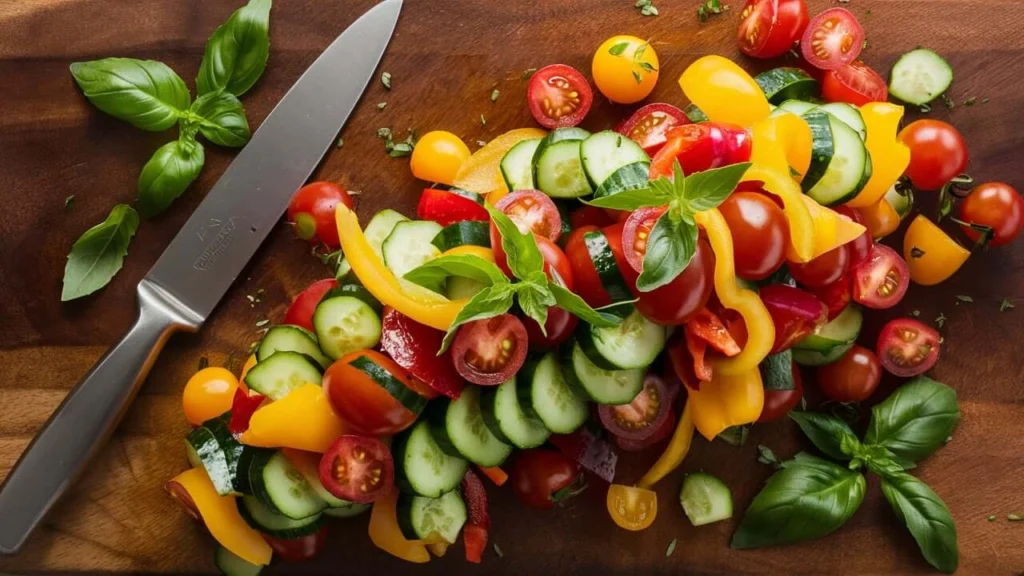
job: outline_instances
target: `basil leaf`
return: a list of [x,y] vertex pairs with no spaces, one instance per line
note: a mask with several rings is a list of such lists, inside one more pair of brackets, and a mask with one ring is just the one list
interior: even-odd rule
[[698,236],[697,228],[678,220],[674,220],[668,211],[658,219],[651,231],[643,261],[643,270],[638,279],[636,286],[641,292],[649,292],[672,282],[687,266],[695,253]]
[[170,68],[161,62],[126,58],[108,58],[104,59],[70,64],[70,70],[75,80],[92,104],[104,112],[144,130],[161,131],[171,128],[189,107],[190,97],[189,91],[183,80]]
[[864,450],[878,451],[872,454],[858,456],[866,463],[868,469],[875,474],[881,477],[889,477],[917,467],[915,463],[910,462],[892,454],[889,450],[881,446],[875,445],[862,446]]
[[486,287],[475,295],[463,308],[457,315],[444,337],[441,348],[438,352],[438,356],[446,351],[460,326],[473,321],[495,317],[505,313],[513,306],[513,297],[515,290],[509,282]]
[[824,536],[840,528],[858,509],[864,498],[866,483],[863,475],[817,457],[801,454],[769,478],[764,489],[753,499],[731,541],[731,547],[735,549],[750,549],[809,540]]
[[948,507],[936,493],[923,482],[908,474],[900,473],[882,479],[881,486],[883,494],[897,515],[907,527],[916,541],[925,559],[936,569],[948,573],[956,571],[959,559],[956,527]]
[[522,232],[510,218],[502,212],[485,202],[484,206],[488,211],[501,237],[501,246],[506,255],[508,267],[517,278],[524,280],[532,273],[543,270],[544,261],[533,234],[529,232]]
[[623,190],[611,195],[595,197],[585,203],[602,208],[630,211],[643,207],[663,206],[669,202],[670,198],[664,198],[652,188],[636,188]]
[[250,0],[247,5],[234,12],[224,24],[217,28],[206,44],[204,55],[196,81],[197,90],[200,95],[223,89],[236,96],[240,96],[249,90],[264,72],[269,55],[269,16],[272,0]]
[[549,289],[553,294],[557,305],[593,326],[601,328],[619,326],[622,322],[622,317],[608,312],[599,311],[592,308],[575,293],[555,283],[549,283]]
[[919,462],[944,445],[946,439],[950,436],[960,419],[960,413],[954,389],[924,376],[919,376],[901,386],[884,401],[873,408],[871,421],[864,440],[865,444],[877,444],[886,447],[896,455],[914,462]]
[[78,238],[69,254],[64,274],[61,301],[69,301],[93,293],[106,285],[121,268],[130,242],[136,231],[139,223],[138,213],[129,206],[122,204],[114,207],[104,222],[90,228]]
[[201,95],[193,104],[190,109],[190,118],[198,123],[198,131],[212,143],[222,146],[231,147],[242,147],[249,141],[251,134],[242,103],[231,93],[217,91]]
[[508,279],[504,274],[495,264],[477,256],[469,255],[444,255],[429,261],[412,270],[404,275],[404,279],[427,288],[439,286],[443,280],[451,276],[457,276],[474,279],[488,286],[496,284],[508,283]]
[[620,168],[602,182],[588,203],[595,206],[625,210],[634,210],[641,207],[650,206],[661,206],[669,203],[673,197],[671,186],[658,185],[648,179],[650,170],[648,162],[635,162]]
[[[791,411],[789,417],[797,423],[803,432],[821,452],[832,458],[843,461],[849,460],[854,456],[853,449],[861,444],[853,431],[846,422],[833,416],[818,413]],[[848,446],[842,446],[845,440]]]
[[168,143],[158,149],[143,168],[138,181],[138,205],[144,216],[151,217],[157,215],[165,209],[186,190],[199,174],[205,161],[204,148],[200,143],[194,140],[179,140]]
[[556,303],[555,297],[547,286],[546,279],[544,284],[538,284],[530,282],[515,284],[518,303],[524,314],[536,321],[545,337],[547,335],[545,325],[548,315],[548,308]]
[[748,162],[726,166],[689,175],[686,179],[684,193],[685,202],[691,212],[697,212],[716,208],[731,194],[752,164]]

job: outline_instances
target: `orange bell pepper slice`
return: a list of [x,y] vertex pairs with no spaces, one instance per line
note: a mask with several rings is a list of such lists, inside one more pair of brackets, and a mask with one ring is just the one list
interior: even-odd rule
[[543,138],[547,133],[543,130],[536,128],[523,128],[509,131],[496,137],[474,153],[462,164],[455,177],[453,185],[458,188],[483,194],[487,194],[497,190],[508,192],[508,188],[500,169],[500,162],[508,151],[515,145],[525,140],[539,138]]
[[606,497],[606,507],[612,519],[619,527],[631,531],[640,531],[649,527],[656,518],[658,509],[657,494],[650,490],[638,487],[615,484],[611,484]]
[[260,407],[252,416],[248,430],[241,435],[240,442],[252,446],[272,448],[290,448],[320,453],[325,452],[336,439],[348,431],[346,425],[334,412],[321,387],[314,384],[305,384],[289,393],[280,399]]

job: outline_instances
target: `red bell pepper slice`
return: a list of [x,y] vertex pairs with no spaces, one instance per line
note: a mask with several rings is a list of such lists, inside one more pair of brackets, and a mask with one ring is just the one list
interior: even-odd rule
[[262,403],[265,397],[260,394],[250,390],[248,393],[240,387],[235,391],[230,412],[229,431],[236,437],[248,430],[250,422],[252,416]]
[[687,388],[700,391],[700,387],[701,381],[695,372],[695,360],[688,347],[685,335],[685,330],[684,330],[673,335],[670,339],[667,346],[668,359],[676,378],[684,384]]
[[381,348],[400,366],[434,390],[452,399],[458,399],[463,389],[464,381],[455,368],[450,351],[440,355],[444,332],[419,323],[390,307],[385,307],[382,320]]
[[482,204],[483,199],[476,194],[477,198],[468,197],[454,192],[428,188],[423,191],[417,207],[417,215],[419,219],[436,221],[443,226],[466,220],[485,221],[489,220],[489,214]]
[[689,320],[686,326],[696,336],[703,340],[717,351],[730,357],[737,355],[741,352],[741,348],[730,333],[727,327],[719,317],[706,308],[702,308],[694,317]]
[[770,353],[774,354],[786,350],[827,322],[828,316],[828,308],[824,303],[812,294],[799,288],[781,284],[773,284],[761,288],[759,295],[770,315],[775,326],[775,340]]
[[696,334],[694,330],[688,324],[684,329],[684,336],[687,349],[693,360],[693,367],[694,373],[698,380],[704,382],[709,382],[713,375],[711,366],[705,360],[707,349],[707,342]]
[[463,537],[467,561],[474,563],[481,563],[482,555],[487,543],[490,524],[490,519],[487,507],[487,497],[483,484],[478,476],[471,470],[467,470],[461,485],[462,493],[466,503],[467,511],[467,522],[463,529]]

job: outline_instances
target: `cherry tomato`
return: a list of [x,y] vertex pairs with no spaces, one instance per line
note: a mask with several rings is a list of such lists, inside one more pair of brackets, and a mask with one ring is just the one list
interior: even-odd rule
[[825,253],[806,263],[789,262],[788,267],[791,274],[798,283],[809,288],[818,288],[826,286],[840,279],[847,270],[849,261],[849,249],[845,244],[837,248]]
[[524,317],[522,321],[525,327],[530,348],[539,349],[550,349],[559,346],[570,338],[578,324],[578,317],[558,306],[548,307],[548,316],[545,325],[546,336],[541,330],[537,322],[529,317]]
[[[991,227],[993,232],[990,244],[994,246],[1006,245],[1015,239],[1024,227],[1024,200],[1016,190],[1007,184],[999,182],[991,182],[978,185],[971,192],[959,205],[960,219],[970,223]],[[964,233],[975,242],[979,239],[980,233],[968,226],[962,226]]]
[[792,375],[794,388],[787,390],[771,389],[765,388],[764,403],[761,414],[757,422],[764,423],[778,420],[786,416],[800,401],[803,396],[803,390],[802,377],[798,365],[792,361]]
[[562,226],[562,219],[557,207],[548,195],[535,190],[518,190],[504,197],[497,203],[496,207],[509,217],[523,233],[530,231],[536,235],[545,237],[556,242],[561,234]]
[[609,405],[600,405],[598,411],[602,425],[614,436],[637,441],[645,440],[653,436],[663,425],[672,409],[668,396],[668,390],[664,380],[653,374],[649,374],[644,380],[643,388],[631,403],[617,406]]
[[689,124],[690,120],[682,110],[670,104],[662,103],[652,103],[642,107],[632,114],[616,131],[628,137],[642,147],[650,155],[654,154],[667,142],[667,132],[677,126]]
[[901,301],[909,286],[910,278],[907,264],[894,250],[885,245],[875,244],[866,260],[853,269],[853,300],[872,309],[883,309],[890,308]]
[[570,213],[570,226],[574,230],[587,226],[593,226],[599,228],[612,224],[614,221],[605,210],[593,206],[585,205]]
[[821,81],[822,85],[822,95],[827,102],[842,102],[857,106],[862,106],[870,102],[885,102],[888,98],[888,92],[885,80],[872,68],[861,60],[855,60],[845,66],[825,72]]
[[[633,292],[638,297],[637,308],[646,318],[663,325],[679,325],[683,324],[702,309],[707,303],[713,291],[713,277],[715,257],[706,238],[701,236],[698,241],[694,256],[681,274],[668,284],[650,292]],[[635,287],[635,277],[629,286]]]
[[302,562],[313,558],[318,555],[325,545],[328,527],[324,526],[315,533],[298,538],[288,539],[276,538],[265,534],[261,534],[263,538],[270,546],[276,555],[287,562]]
[[619,35],[608,39],[597,48],[592,61],[592,75],[598,90],[614,103],[631,104],[644,99],[652,92],[658,80],[660,64],[656,52],[649,42],[635,36]]
[[887,200],[883,199],[877,203],[868,207],[856,209],[862,218],[868,233],[877,241],[891,234],[899,227],[901,220],[900,215]]
[[639,531],[648,528],[653,522],[657,515],[657,494],[653,491],[641,488],[616,484],[611,484],[606,499],[606,507],[615,524],[624,529],[632,531]]
[[667,133],[667,143],[652,157],[650,175],[651,179],[672,175],[674,165],[677,160],[686,175],[724,166],[749,161],[752,148],[752,141],[749,133],[741,127],[721,122],[702,122],[677,127]]
[[533,508],[550,509],[565,498],[572,495],[571,488],[581,475],[577,464],[558,451],[549,449],[538,448],[522,452],[515,461],[510,477],[514,494],[521,502]]
[[[536,242],[544,260],[544,271],[552,281],[556,278],[562,285],[571,290],[574,288],[574,280],[569,260],[559,246],[545,237],[535,235]],[[490,237],[496,265],[510,278],[514,276],[508,265],[507,256],[502,247],[500,234],[492,222],[490,229]]]
[[194,426],[200,426],[206,421],[220,416],[231,409],[236,391],[239,387],[239,381],[232,372],[222,367],[208,367],[198,371],[189,379],[184,389],[183,398],[183,407],[186,420]]
[[377,438],[367,436],[343,435],[337,439],[323,455],[320,462],[319,473],[320,480],[326,490],[336,497],[347,501],[365,504],[371,503],[388,494],[394,484],[394,466],[389,448]]
[[825,304],[828,310],[828,320],[831,321],[836,317],[849,305],[851,298],[851,280],[849,274],[844,274],[840,279],[824,287],[810,290],[819,300]]
[[643,271],[643,261],[649,236],[657,221],[667,209],[666,207],[643,207],[636,210],[626,219],[623,231],[623,243],[625,250],[625,256],[630,266],[639,273]]
[[873,351],[855,344],[850,350],[837,361],[819,368],[817,372],[817,378],[819,389],[828,397],[839,402],[851,402],[867,400],[877,388],[881,379],[882,369],[878,359]]
[[931,368],[937,361],[940,351],[940,336],[936,330],[916,320],[905,318],[898,318],[890,321],[884,326],[879,335],[876,352],[885,370],[899,377],[912,377],[923,373]]
[[668,410],[668,416],[661,425],[650,437],[643,440],[634,440],[618,436],[613,436],[614,444],[622,450],[629,452],[639,452],[647,449],[665,440],[674,433],[678,423],[674,411]]
[[287,213],[288,221],[292,223],[298,237],[314,244],[321,244],[332,250],[337,249],[340,245],[335,217],[335,208],[340,202],[352,210],[354,206],[351,196],[343,189],[335,183],[322,181],[308,184],[299,189],[289,202]]
[[325,294],[332,289],[340,285],[333,277],[313,282],[297,295],[288,308],[285,314],[284,323],[301,327],[311,331],[314,330],[312,319],[315,309]]
[[718,207],[726,221],[733,236],[736,275],[749,280],[761,280],[768,277],[780,268],[785,261],[786,250],[789,244],[789,233],[788,222],[782,209],[765,195],[754,192],[734,192]]
[[585,239],[586,234],[600,230],[595,226],[588,225],[576,229],[569,236],[565,246],[565,252],[572,271],[575,292],[591,307],[598,308],[612,303],[611,299],[605,289],[591,257]]
[[831,70],[841,68],[856,60],[863,48],[864,31],[854,15],[844,8],[831,8],[821,13],[812,20],[806,29],[801,40],[801,50],[804,58],[814,66],[824,70]]
[[[860,237],[847,244],[849,260],[848,266],[851,268],[856,266],[866,260],[874,243],[873,238],[866,230]],[[858,224],[865,224],[864,219],[859,212],[851,208],[845,206],[841,206],[834,209],[837,213],[846,216]]]
[[513,315],[507,313],[499,316],[470,322],[459,327],[451,350],[457,371],[469,382],[480,385],[498,385],[510,379],[523,366],[528,346],[527,334],[523,323]]
[[938,120],[922,119],[909,124],[900,131],[896,138],[909,147],[911,154],[910,162],[905,172],[915,187],[924,190],[938,190],[955,177],[964,172],[968,162],[968,152],[966,144],[960,132],[950,124]]
[[335,413],[358,433],[376,436],[391,435],[405,429],[415,421],[418,414],[409,409],[364,371],[350,364],[364,358],[386,371],[390,377],[415,392],[416,388],[407,372],[390,358],[374,350],[359,350],[348,353],[337,360],[325,372],[322,383],[323,388]]
[[438,354],[441,349],[444,333],[431,327],[420,324],[390,307],[385,307],[382,317],[381,349],[389,355],[397,364],[433,389],[450,398],[457,399],[463,388],[463,380],[456,370],[450,353]]
[[804,0],[748,0],[742,11],[738,37],[741,51],[750,56],[760,58],[773,58],[785,54],[805,32],[809,22],[808,12]]
[[413,175],[420,180],[439,183],[451,186],[460,168],[471,155],[469,148],[460,138],[451,132],[435,130],[422,135],[416,143],[410,159],[410,167]]
[[527,93],[529,108],[536,121],[547,129],[574,126],[580,123],[590,110],[593,98],[591,88],[585,77],[572,66],[556,64],[543,67],[534,73],[529,82]]

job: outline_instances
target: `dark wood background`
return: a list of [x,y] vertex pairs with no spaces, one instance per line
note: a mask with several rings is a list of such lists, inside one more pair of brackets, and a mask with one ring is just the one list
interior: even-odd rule
[[[81,231],[102,220],[115,203],[133,201],[138,171],[154,150],[174,135],[144,133],[97,111],[80,95],[67,69],[70,62],[120,55],[163,60],[193,86],[206,38],[238,6],[240,0],[26,0],[0,2],[0,385],[0,478],[65,394],[128,326],[133,316],[134,288],[232,158],[232,152],[208,145],[206,167],[197,183],[166,213],[141,225],[123,270],[103,292],[70,304],[58,301],[65,256]],[[652,100],[686,104],[674,80],[693,59],[713,52],[735,58],[739,2],[727,0],[732,10],[701,25],[695,16],[699,0],[656,0],[661,16],[641,17],[629,0],[502,1],[408,0],[381,70],[393,73],[392,92],[374,81],[343,132],[345,147],[331,150],[316,176],[359,191],[362,217],[387,206],[411,213],[421,185],[411,177],[405,160],[389,158],[375,134],[379,127],[451,130],[474,144],[511,128],[533,125],[525,105],[523,70],[563,61],[589,73],[592,50],[614,32],[650,37],[661,59],[661,80]],[[329,273],[283,225],[277,229],[198,335],[177,335],[165,350],[114,440],[18,557],[0,559],[0,571],[212,572],[213,540],[188,521],[161,489],[163,482],[185,468],[180,391],[202,356],[216,364],[240,365],[262,319],[280,321],[287,303],[305,284]],[[408,566],[373,548],[365,534],[366,517],[333,525],[328,552],[312,564],[274,568],[286,572],[447,574],[706,573],[926,573],[929,568],[871,480],[869,496],[855,518],[837,534],[816,542],[756,552],[736,552],[727,547],[736,520],[694,529],[676,502],[682,470],[659,485],[660,512],[654,527],[636,535],[614,528],[604,508],[605,487],[599,482],[563,510],[543,512],[523,508],[508,491],[491,487],[493,534],[505,557],[488,552],[482,566],[464,564],[460,546],[425,567]],[[950,444],[916,470],[947,502],[958,524],[962,574],[1009,575],[1024,572],[1024,523],[1007,523],[1007,512],[1024,512],[1024,358],[1024,249],[1019,245],[974,255],[957,276],[939,288],[911,287],[902,309],[872,315],[862,341],[871,346],[882,321],[915,308],[927,320],[946,314],[944,355],[932,375],[958,389],[963,419]],[[1014,0],[855,0],[844,4],[862,20],[870,40],[863,59],[884,72],[902,52],[923,44],[944,53],[956,70],[952,111],[938,103],[930,115],[960,126],[970,146],[972,175],[1022,186],[1021,79],[1024,75],[1024,3]],[[272,50],[267,74],[243,100],[255,127],[329,41],[375,2],[370,0],[277,0],[272,12]],[[733,487],[738,517],[772,470],[756,462],[756,445],[763,442],[785,458],[806,447],[789,421],[755,428],[747,445],[739,448],[698,439],[683,469],[711,471]],[[584,126],[593,130],[610,127],[631,110],[599,101]],[[656,452],[622,459],[620,481],[634,482]],[[1019,309],[999,314],[999,301],[1008,296]],[[812,13],[835,3],[810,0]],[[956,294],[972,295],[974,303],[957,305]],[[742,60],[753,70],[776,64]],[[664,551],[674,537],[679,543],[671,558]],[[65,214],[64,198],[74,194],[74,208]],[[496,104],[489,100],[493,87],[502,91]],[[978,98],[973,108],[960,103],[971,95]],[[255,304],[245,297],[263,291]]]

